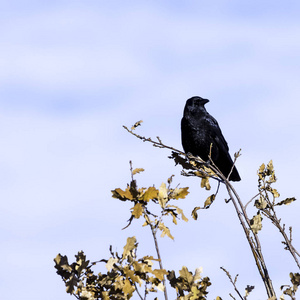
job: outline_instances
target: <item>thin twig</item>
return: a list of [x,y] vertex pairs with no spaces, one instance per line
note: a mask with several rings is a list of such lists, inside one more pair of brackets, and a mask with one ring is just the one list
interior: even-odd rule
[[226,274],[233,286],[236,292],[241,299],[244,300],[244,296],[243,298],[242,296],[237,288],[235,284],[235,281],[233,281],[231,276],[230,274],[224,267],[220,267]]
[[246,210],[247,207],[256,197],[260,195],[260,193],[258,193],[254,196],[245,204],[244,209]]
[[[164,269],[162,264],[162,260],[160,254],[158,243],[156,237],[156,232],[153,225],[150,223],[149,223],[153,237],[155,243],[155,247],[159,261],[159,265],[161,270],[163,270]],[[165,300],[168,300],[168,298],[166,284],[165,275],[163,278],[164,290],[164,292]]]

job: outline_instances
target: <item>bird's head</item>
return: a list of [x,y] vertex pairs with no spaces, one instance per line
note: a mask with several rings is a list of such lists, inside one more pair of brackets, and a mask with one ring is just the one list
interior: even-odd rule
[[209,100],[207,99],[202,98],[198,96],[196,96],[189,98],[186,102],[186,103],[184,111],[184,115],[189,114],[195,115],[198,113],[202,113],[206,110],[204,106],[205,104],[209,102]]

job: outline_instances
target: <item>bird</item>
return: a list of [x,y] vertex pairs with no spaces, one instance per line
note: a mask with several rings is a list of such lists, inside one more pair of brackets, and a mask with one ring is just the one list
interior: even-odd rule
[[[184,109],[183,117],[181,121],[181,139],[183,148],[186,154],[190,153],[194,156],[198,156],[207,163],[211,163],[209,158],[210,152],[212,162],[216,165],[223,175],[231,181],[240,181],[241,179],[239,174],[235,166],[233,166],[233,161],[229,153],[229,148],[216,119],[207,112],[204,105],[210,101],[195,95],[187,100]],[[230,175],[231,168],[232,171]]]

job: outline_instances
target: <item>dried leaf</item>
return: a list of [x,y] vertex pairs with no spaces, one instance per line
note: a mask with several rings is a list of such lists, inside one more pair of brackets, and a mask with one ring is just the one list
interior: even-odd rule
[[129,200],[133,200],[133,196],[130,191],[128,187],[127,187],[125,191],[121,190],[123,189],[118,188],[114,190],[111,191],[113,195],[111,196],[114,198],[120,199],[120,200],[124,201]]
[[114,264],[118,262],[118,259],[116,258],[112,258],[113,257],[109,258],[109,259],[106,265],[106,269],[109,271],[111,271],[111,268],[112,270]]
[[159,203],[162,208],[165,208],[165,206],[168,200],[168,191],[166,187],[166,184],[164,183],[162,183],[160,187],[158,195],[158,199]]
[[201,279],[201,273],[203,272],[203,268],[201,267],[200,267],[196,269],[195,272],[195,273],[193,277],[193,281],[195,282]]
[[136,203],[132,209],[132,215],[137,219],[141,217],[139,216],[142,216],[144,209],[142,204],[140,203]]
[[204,204],[204,206],[206,209],[210,207],[210,206],[213,202],[214,201],[216,196],[214,195],[216,194],[213,194],[209,196],[206,200]]
[[179,272],[180,276],[186,280],[189,284],[192,284],[193,282],[193,277],[192,273],[188,271],[187,267],[183,266],[181,270]]
[[263,173],[265,169],[265,164],[263,163],[259,168],[258,172],[261,173]]
[[259,212],[258,214],[253,217],[250,221],[250,225],[253,232],[256,234],[262,229],[262,218]]
[[272,160],[271,159],[267,166],[266,171],[267,169],[267,175],[271,175],[273,173],[274,169]]
[[131,130],[135,130],[138,126],[140,126],[143,121],[141,120],[139,121],[137,121],[131,128]]
[[162,282],[161,282],[156,286],[158,290],[163,292],[165,288]]
[[66,287],[66,292],[72,294],[74,291],[75,290],[74,287],[77,286],[77,283],[79,280],[73,273],[70,278],[65,284],[67,288]]
[[285,200],[281,201],[280,202],[275,204],[276,205],[288,205],[297,200],[295,199],[297,198],[291,197],[293,198],[286,198]]
[[245,289],[245,296],[249,296],[250,292],[256,287],[248,285],[247,286]]
[[132,171],[132,175],[134,175],[141,172],[146,171],[142,168],[136,168]]
[[194,219],[197,220],[198,216],[197,211],[202,208],[198,207],[195,207],[192,212],[191,214]]
[[175,200],[181,199],[185,199],[186,195],[190,194],[189,193],[188,189],[190,188],[188,187],[184,187],[186,188],[175,188],[170,196],[173,199],[177,199]]
[[266,208],[268,204],[267,201],[265,201],[261,196],[259,199],[255,200],[255,203],[254,204],[256,208],[260,209],[264,209]]
[[280,195],[276,189],[272,189],[270,190],[274,197],[274,198],[278,198]]
[[206,190],[210,190],[211,188],[210,184],[209,183],[209,177],[203,177],[201,180],[201,188],[204,188],[204,186]]
[[178,214],[180,214],[183,221],[188,222],[188,220],[185,215],[184,216],[183,210],[178,207],[177,206],[176,210]]
[[160,280],[163,280],[164,279],[164,275],[166,275],[169,273],[164,269],[156,269],[152,271],[152,274]]
[[124,245],[123,257],[131,256],[131,251],[135,249],[137,246],[137,242],[135,237],[128,237],[127,240],[127,242],[125,246]]
[[141,197],[141,200],[148,202],[150,201],[148,200],[154,199],[158,197],[158,193],[159,191],[154,187],[149,187],[144,193]]
[[172,236],[168,227],[163,224],[165,223],[160,222],[158,225],[159,230],[163,231],[162,232],[161,237],[164,237],[166,235],[173,240],[174,240],[174,237]]
[[128,279],[125,279],[125,283],[123,289],[124,294],[129,296],[126,297],[127,299],[131,298],[132,295],[135,290],[135,288]]

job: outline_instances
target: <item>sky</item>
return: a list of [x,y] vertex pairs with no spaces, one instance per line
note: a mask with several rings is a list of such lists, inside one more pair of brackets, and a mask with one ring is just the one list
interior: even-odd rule
[[[140,119],[144,121],[137,133],[154,138],[158,136],[168,145],[181,149],[180,122],[186,99],[195,95],[210,99],[205,108],[218,120],[230,148],[231,155],[241,148],[243,153],[236,164],[243,181],[234,184],[245,204],[257,191],[257,169],[263,163],[273,160],[278,180],[276,184],[282,199],[289,197],[299,198],[298,177],[299,156],[300,40],[299,2],[295,1],[106,1],[16,1],[1,1],[0,24],[0,137],[2,144],[0,151],[0,192],[1,200],[0,219],[2,270],[0,277],[1,300],[18,299],[70,299],[60,278],[55,272],[53,258],[59,253],[68,256],[71,262],[78,251],[83,250],[91,261],[109,257],[109,245],[121,252],[128,236],[136,236],[139,243],[139,255],[155,254],[150,233],[137,222],[125,230],[121,230],[130,216],[130,205],[111,198],[111,190],[118,187],[125,188],[130,179],[129,161],[146,171],[136,176],[139,186],[158,186],[174,173],[174,185],[190,186],[190,193],[186,199],[178,203],[190,220],[177,226],[169,225],[176,240],[160,239],[164,268],[179,270],[184,264],[192,270],[203,266],[203,276],[209,276],[213,284],[209,289],[208,299],[215,299],[217,295],[229,300],[228,292],[235,292],[220,267],[225,267],[232,275],[239,274],[238,286],[242,291],[247,284],[256,286],[251,299],[266,299],[263,287],[238,220],[231,204],[225,204],[226,193],[223,187],[211,209],[199,212],[199,218],[196,222],[189,216],[193,207],[202,205],[209,193],[201,189],[197,178],[187,178],[180,175],[181,169],[170,160],[168,150],[154,148],[128,134],[121,125],[130,126]],[[278,231],[265,221],[260,235],[265,258],[278,296],[280,285],[289,283],[289,273],[298,271],[289,253],[284,251]],[[299,235],[300,225],[298,214],[300,204],[296,201],[293,205],[281,207],[278,213],[287,227],[293,226],[295,248],[300,249]],[[257,212],[251,208],[249,214]]]

